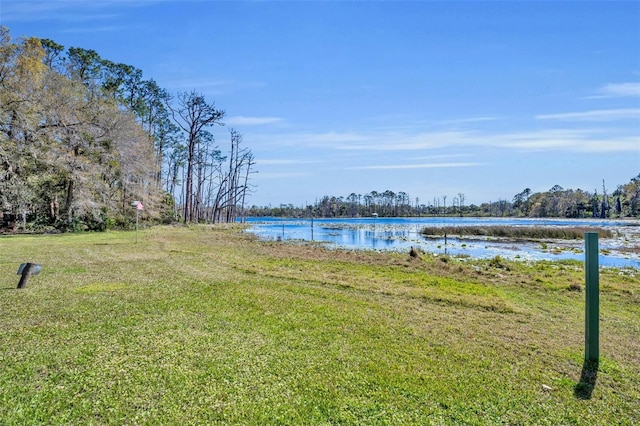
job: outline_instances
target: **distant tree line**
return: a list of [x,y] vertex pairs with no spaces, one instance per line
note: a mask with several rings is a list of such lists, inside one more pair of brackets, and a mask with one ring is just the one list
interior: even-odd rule
[[558,185],[553,186],[549,191],[534,193],[528,188],[515,195],[511,201],[504,199],[486,202],[479,205],[465,203],[466,195],[461,192],[452,197],[444,196],[435,197],[427,203],[421,203],[418,198],[413,199],[405,192],[395,192],[388,190],[381,192],[373,191],[364,195],[353,193],[346,197],[340,196],[324,196],[313,204],[305,206],[295,206],[291,204],[263,207],[254,206],[246,211],[246,216],[305,217],[368,217],[374,215],[382,217],[458,216],[483,217],[591,218],[640,218],[640,173],[627,183],[620,185],[609,195],[603,181],[601,192],[566,189]]
[[229,130],[229,150],[223,154],[210,131],[222,123],[225,113],[196,92],[182,93],[172,96],[150,79],[143,79],[142,71],[132,66],[107,60],[94,51],[75,47],[65,48],[52,40],[33,38],[12,39],[7,27],[0,27],[0,230],[102,230],[114,227],[129,227],[135,215],[134,201],[140,201],[144,207],[144,218],[158,222],[235,221],[251,188],[249,181],[255,163],[251,151],[243,145],[242,135],[234,129]]

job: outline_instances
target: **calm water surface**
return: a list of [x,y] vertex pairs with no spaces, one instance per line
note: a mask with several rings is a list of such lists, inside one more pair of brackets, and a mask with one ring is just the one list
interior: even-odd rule
[[600,266],[640,268],[640,256],[618,251],[623,246],[640,246],[640,227],[638,222],[602,220],[574,220],[475,218],[431,217],[429,218],[384,218],[298,219],[276,218],[247,218],[246,223],[251,226],[248,231],[266,240],[299,240],[321,242],[329,246],[350,249],[362,249],[408,251],[411,246],[418,247],[426,252],[438,255],[442,254],[461,255],[476,258],[490,258],[498,255],[510,259],[533,260],[543,260],[566,259],[584,260],[584,241],[569,241],[547,240],[538,242],[508,241],[491,238],[446,238],[423,237],[419,231],[426,226],[467,226],[472,225],[489,226],[493,225],[508,226],[536,226],[613,227],[618,237],[611,239],[601,239],[599,245],[601,250]]

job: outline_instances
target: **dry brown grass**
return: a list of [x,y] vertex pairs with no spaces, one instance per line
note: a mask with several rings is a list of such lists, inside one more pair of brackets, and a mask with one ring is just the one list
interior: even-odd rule
[[611,230],[602,228],[584,227],[549,227],[527,226],[449,226],[445,227],[426,227],[421,230],[421,233],[426,236],[441,236],[445,235],[462,236],[471,236],[494,237],[514,239],[532,239],[536,240],[545,239],[567,239],[572,240],[579,239],[583,239],[586,232],[597,232],[600,238],[611,238],[615,235]]

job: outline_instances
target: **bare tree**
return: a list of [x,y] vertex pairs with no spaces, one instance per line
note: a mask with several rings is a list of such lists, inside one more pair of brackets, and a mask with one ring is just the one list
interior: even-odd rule
[[167,105],[171,111],[175,122],[181,128],[187,133],[187,145],[188,149],[187,158],[187,164],[185,188],[184,212],[184,222],[187,223],[195,219],[193,208],[195,195],[193,190],[194,168],[197,157],[196,148],[199,140],[206,128],[216,124],[223,125],[220,120],[224,117],[225,112],[215,108],[215,104],[208,104],[202,95],[192,91],[193,92],[178,94],[178,104],[175,108],[167,101]]
[[243,185],[240,187],[242,188],[241,193],[241,200],[240,207],[243,217],[243,221],[244,223],[245,208],[245,204],[246,196],[249,191],[249,174],[250,176],[252,166],[255,165],[253,154],[249,151],[246,156],[246,165]]
[[248,189],[248,181],[251,171],[251,167],[255,164],[253,155],[251,151],[241,146],[243,139],[241,134],[234,129],[230,129],[231,143],[230,152],[228,160],[228,169],[226,173],[220,175],[220,183],[217,194],[215,198],[213,221],[222,221],[231,222],[236,220],[238,204],[243,205]]
[[464,206],[465,198],[465,194],[463,193],[458,193],[459,204],[460,210],[460,217],[464,216],[463,215]]

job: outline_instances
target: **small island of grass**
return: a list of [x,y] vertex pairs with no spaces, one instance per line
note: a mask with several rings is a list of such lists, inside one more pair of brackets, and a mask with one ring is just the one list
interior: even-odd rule
[[553,239],[572,240],[583,239],[586,232],[597,232],[600,238],[610,238],[614,237],[614,232],[608,229],[591,227],[542,227],[520,226],[447,226],[445,227],[425,227],[421,229],[420,233],[425,236],[435,236],[440,237],[444,235],[451,236],[460,236],[495,237],[502,238],[534,240],[545,239]]

